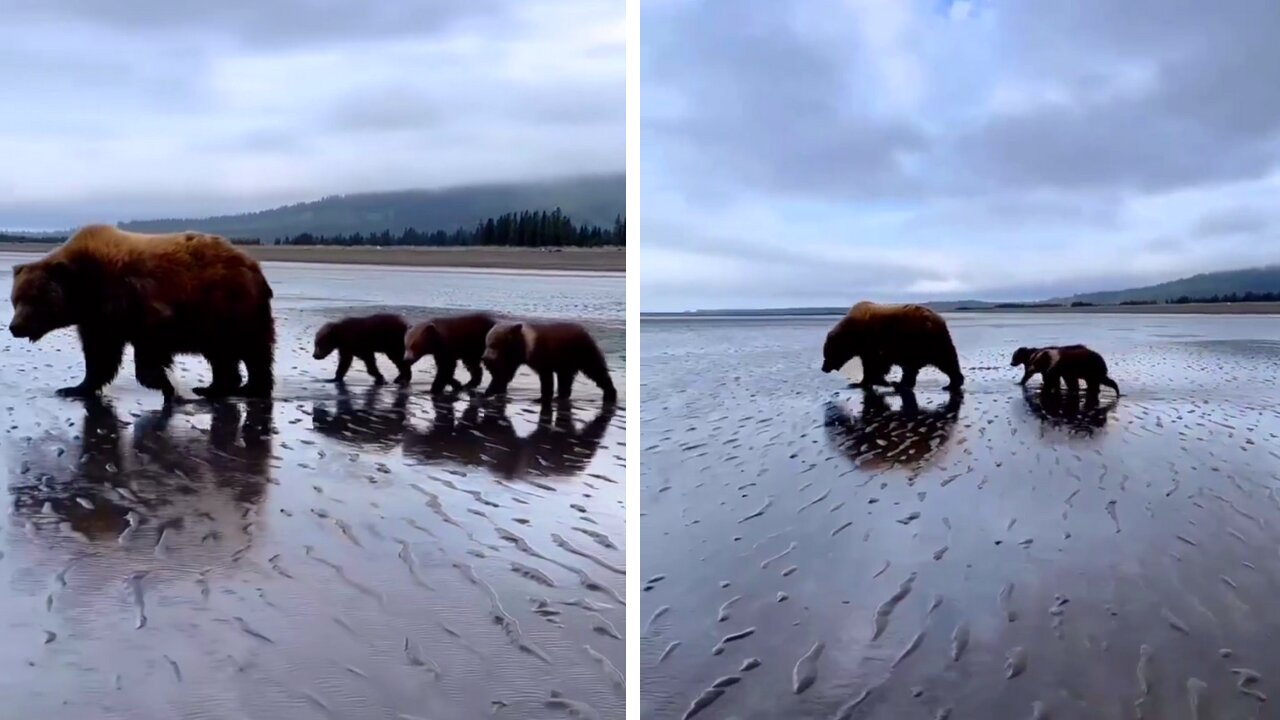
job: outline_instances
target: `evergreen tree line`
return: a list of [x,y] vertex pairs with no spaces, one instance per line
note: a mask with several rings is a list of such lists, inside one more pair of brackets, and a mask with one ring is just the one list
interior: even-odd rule
[[[560,208],[550,211],[527,211],[506,214],[481,222],[469,229],[461,227],[451,232],[443,231],[426,232],[410,227],[394,235],[389,229],[378,232],[326,235],[307,233],[274,238],[275,244],[290,245],[347,246],[412,246],[435,247],[485,246],[542,247],[625,247],[625,220],[618,215],[610,228],[589,224],[576,225]],[[0,243],[60,243],[66,240],[65,236],[51,236],[37,237],[0,233]],[[237,245],[264,245],[259,238],[233,238],[228,240]]]
[[275,239],[276,243],[286,245],[351,246],[415,246],[438,247],[491,246],[535,247],[590,247],[625,246],[625,220],[619,215],[610,228],[587,224],[577,225],[557,207],[554,211],[527,211],[505,214],[479,223],[471,229],[460,227],[451,232],[441,230],[426,232],[410,227],[397,234],[387,230],[377,233],[361,233],[326,235],[307,233]]
[[[1205,296],[1194,296],[1184,295],[1163,300],[1140,299],[1124,300],[1116,304],[1120,306],[1127,306],[1199,304],[1270,302],[1280,302],[1280,291],[1247,291],[1243,293],[1235,292]],[[991,309],[1007,309],[1073,307],[1073,308],[1106,306],[1108,304],[1083,301],[1073,301],[1067,304],[1059,303],[1007,302],[990,305]],[[956,310],[973,310],[984,308],[971,306],[959,306]]]

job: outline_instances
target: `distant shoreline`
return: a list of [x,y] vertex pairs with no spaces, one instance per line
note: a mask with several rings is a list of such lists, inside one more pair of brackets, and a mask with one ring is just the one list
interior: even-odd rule
[[1150,315],[1183,314],[1226,315],[1261,315],[1280,314],[1280,302],[1256,302],[1238,303],[1196,303],[1174,304],[1070,306],[1008,308],[970,308],[941,311],[945,313],[988,314],[1024,313],[1031,314],[1141,314]]
[[[975,308],[938,310],[945,315],[958,314],[1125,314],[1148,315],[1280,315],[1280,302],[1257,302],[1253,303],[1206,303],[1127,305],[1106,305],[1071,307],[1067,306],[1004,308]],[[840,316],[844,311],[821,309],[765,310],[730,310],[677,313],[640,313],[641,320],[715,319],[750,319],[834,317]]]
[[[425,248],[411,247],[373,248],[367,247],[246,245],[241,248],[260,261],[338,264],[505,270],[528,270],[597,273],[626,273],[626,248],[565,248],[553,250],[534,248],[500,247]],[[56,247],[58,243],[0,243],[0,252],[43,254]]]

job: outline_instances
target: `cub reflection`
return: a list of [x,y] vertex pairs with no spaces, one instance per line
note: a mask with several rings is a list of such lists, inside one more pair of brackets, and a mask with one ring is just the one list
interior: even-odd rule
[[1076,395],[1065,393],[1045,392],[1041,389],[1025,388],[1022,394],[1029,412],[1049,427],[1063,428],[1073,433],[1089,435],[1104,427],[1108,421],[1109,413],[1118,404],[1118,398],[1112,395],[1106,403],[1100,403],[1098,396]]
[[529,476],[550,477],[568,477],[584,472],[596,454],[616,412],[616,406],[607,403],[600,407],[594,417],[579,428],[575,420],[572,400],[541,405],[536,426],[528,435],[520,436],[508,415],[508,403],[504,397],[479,398],[475,396],[458,416],[454,403],[441,399],[434,403],[435,414],[428,431],[406,431],[403,444],[405,456],[429,464],[448,463],[483,469],[507,479]]
[[[387,451],[395,448],[400,442],[405,430],[408,414],[407,409],[409,394],[402,389],[390,389],[372,386],[364,390],[361,404],[357,407],[350,392],[343,386],[339,386],[333,410],[323,403],[314,403],[312,415],[313,428],[322,435],[344,444]],[[390,404],[383,404],[384,390],[394,393]]]
[[931,460],[949,439],[963,401],[963,394],[950,393],[945,405],[935,408],[921,409],[914,392],[907,388],[898,393],[902,406],[895,411],[883,396],[873,389],[862,389],[863,400],[861,410],[856,417],[841,403],[834,401],[827,402],[824,422],[829,442],[859,467],[870,469],[898,466],[918,466]]
[[[131,537],[152,533],[151,544],[163,530],[209,525],[195,541],[215,540],[225,534],[240,534],[244,517],[263,500],[270,470],[272,403],[268,400],[252,400],[243,404],[220,402],[210,406],[184,405],[183,409],[209,407],[209,429],[201,429],[195,422],[201,413],[174,415],[174,407],[142,414],[133,423],[131,448],[123,447],[121,431],[126,428],[110,399],[86,399],[80,434],[39,438],[21,450],[23,473],[9,480],[15,513],[36,527],[59,526],[94,542],[124,543]],[[186,420],[175,428],[177,418]]]

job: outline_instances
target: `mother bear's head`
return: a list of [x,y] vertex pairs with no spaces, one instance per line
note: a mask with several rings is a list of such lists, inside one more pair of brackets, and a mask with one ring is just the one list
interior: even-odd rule
[[74,298],[77,289],[76,274],[69,263],[58,260],[53,261],[43,260],[13,267],[13,283],[10,297],[15,312],[9,326],[11,334],[17,338],[37,341],[51,332],[77,323]]
[[827,333],[823,348],[823,359],[822,372],[827,373],[838,370],[850,361],[855,355],[859,355],[862,350],[862,341],[858,329],[843,319]]

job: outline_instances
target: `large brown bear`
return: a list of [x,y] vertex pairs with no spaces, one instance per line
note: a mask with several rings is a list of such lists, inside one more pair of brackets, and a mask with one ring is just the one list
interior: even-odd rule
[[919,370],[930,364],[947,375],[951,382],[943,389],[959,391],[964,382],[955,348],[945,322],[939,314],[924,306],[912,304],[894,305],[863,301],[854,305],[845,317],[840,320],[827,335],[824,346],[823,373],[838,370],[855,357],[861,357],[864,371],[863,388],[887,384],[884,376],[894,364],[902,368],[902,377],[897,386],[906,390],[914,387]]
[[[108,225],[90,225],[81,229],[39,261],[15,266],[11,299],[15,312],[9,328],[14,336],[36,342],[55,329],[76,326],[87,366],[81,384],[59,390],[59,395],[85,397],[95,395],[117,376],[126,344],[134,347],[136,377],[143,387],[161,390],[166,401],[175,400],[175,390],[167,375],[176,354],[202,354],[212,365],[212,383],[193,392],[206,397],[269,396],[273,389],[274,323],[271,307],[272,291],[256,261],[221,237],[194,232],[154,235],[125,232]],[[245,364],[249,379],[242,385],[240,362]]]
[[[469,389],[477,387],[482,380],[483,371],[481,359],[484,353],[487,335],[497,321],[488,313],[471,313],[457,316],[437,318],[413,326],[403,336],[403,359],[409,366],[428,355],[433,356],[436,364],[436,375],[431,387],[431,393],[441,393],[448,387]],[[470,379],[464,387],[453,377],[460,360],[470,373]]]
[[603,392],[605,402],[616,402],[617,393],[609,373],[603,353],[590,333],[581,324],[570,322],[501,323],[488,332],[483,360],[491,375],[491,382],[485,393],[490,395],[504,392],[520,366],[525,363],[539,376],[542,402],[550,401],[555,393],[561,399],[569,399],[574,378],[580,372],[596,383]]
[[315,334],[313,357],[318,360],[326,358],[336,350],[340,354],[336,372],[331,382],[343,383],[354,358],[359,358],[376,384],[383,384],[386,380],[377,367],[376,354],[385,354],[397,368],[398,372],[395,383],[408,384],[411,379],[410,364],[403,359],[403,344],[408,325],[401,316],[391,313],[378,313],[373,315],[345,318],[324,324]]

